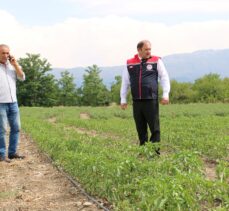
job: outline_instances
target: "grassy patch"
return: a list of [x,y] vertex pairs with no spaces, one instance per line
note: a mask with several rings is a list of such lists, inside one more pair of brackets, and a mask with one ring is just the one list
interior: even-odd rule
[[[97,108],[85,107],[31,108],[21,108],[23,130],[30,134],[42,149],[50,155],[53,159],[82,184],[89,193],[105,198],[115,205],[115,210],[225,210],[229,209],[228,161],[229,134],[225,131],[229,131],[229,106],[222,104],[194,104],[190,105],[172,105],[160,107],[161,117],[162,140],[159,145],[162,153],[161,158],[156,155],[153,145],[149,144],[140,148],[137,143],[137,136],[131,110],[123,111],[118,107]],[[207,178],[206,173],[206,160],[214,162],[214,180]],[[86,113],[90,118],[80,118],[81,113]],[[91,131],[96,132],[96,136],[92,135]],[[82,129],[89,132],[82,133]]]

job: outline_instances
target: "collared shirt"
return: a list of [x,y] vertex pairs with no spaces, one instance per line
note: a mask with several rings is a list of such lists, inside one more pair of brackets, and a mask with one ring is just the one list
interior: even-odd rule
[[17,102],[16,91],[16,82],[17,78],[22,81],[26,80],[25,79],[25,75],[24,73],[22,78],[18,77],[14,68],[8,61],[6,64],[1,64],[0,62],[0,103],[12,103]]
[[[168,99],[169,99],[170,86],[170,82],[169,78],[168,73],[161,59],[159,59],[157,65],[158,74],[162,88],[163,92],[163,98]],[[121,100],[121,104],[127,103],[127,99],[126,101],[128,90],[130,85],[130,81],[129,74],[127,68],[123,70],[122,77],[122,82],[120,94]]]

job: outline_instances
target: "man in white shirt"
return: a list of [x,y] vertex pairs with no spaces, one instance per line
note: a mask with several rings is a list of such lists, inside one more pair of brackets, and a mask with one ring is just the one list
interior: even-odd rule
[[[25,80],[25,75],[21,68],[14,57],[10,54],[10,50],[8,46],[4,44],[0,44],[0,161],[10,162],[9,158],[10,159],[22,159],[25,157],[16,153],[17,149],[20,132],[20,117],[16,94],[16,82],[17,78],[21,80]],[[6,144],[5,144],[7,125],[8,121],[10,128],[10,132],[8,152],[8,158],[6,158]]]
[[[160,127],[159,120],[158,83],[158,79],[159,77],[163,90],[163,94],[161,104],[165,105],[169,103],[170,82],[168,74],[166,69],[160,57],[154,56],[151,55],[151,43],[147,40],[142,40],[137,45],[137,49],[138,53],[132,58],[127,60],[127,69],[124,70],[122,76],[122,83],[120,92],[121,102],[121,107],[124,111],[127,107],[127,100],[126,100],[129,87],[131,88],[131,92],[133,101],[133,114],[140,143],[140,145],[144,145],[148,141],[148,137],[147,126],[148,125],[151,132],[150,142],[154,143],[160,141]],[[157,154],[160,154],[159,150],[160,149],[156,150]]]

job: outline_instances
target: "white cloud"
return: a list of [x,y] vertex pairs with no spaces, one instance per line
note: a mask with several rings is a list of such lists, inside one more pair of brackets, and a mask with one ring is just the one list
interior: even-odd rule
[[96,13],[103,14],[108,14],[125,15],[136,14],[140,15],[149,14],[168,13],[185,12],[211,12],[209,13],[216,12],[218,13],[223,12],[229,12],[229,4],[228,0],[172,0],[174,1],[168,0],[140,0],[142,1],[136,0],[95,0],[97,1],[91,0],[67,0],[75,3],[80,6],[88,8],[93,14],[93,10],[96,10]]
[[136,45],[139,40],[143,39],[147,39],[151,40],[153,53],[160,56],[164,56],[169,54],[185,52],[189,52],[201,49],[212,49],[229,48],[229,44],[228,40],[229,34],[229,21],[217,21],[185,23],[170,26],[160,23],[142,21],[138,21],[125,17],[110,16],[102,18],[81,19],[71,18],[63,22],[53,25],[42,27],[26,27],[21,24],[10,14],[0,10],[0,22],[1,26],[0,33],[0,42],[9,44],[13,53],[18,57],[24,57],[26,52],[33,53],[40,53],[42,57],[46,57],[53,67],[64,67],[68,68],[82,65],[85,66],[96,64],[103,66],[124,64],[126,59],[134,55],[136,51]]

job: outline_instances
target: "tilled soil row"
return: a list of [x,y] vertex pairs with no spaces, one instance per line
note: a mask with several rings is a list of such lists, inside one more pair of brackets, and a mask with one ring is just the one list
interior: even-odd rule
[[34,210],[39,211],[53,210],[70,211],[78,210],[87,211],[91,211],[104,210],[99,208],[83,194],[80,189],[75,186],[68,180],[64,174],[57,170],[46,156],[40,152],[36,145],[26,134],[22,133],[21,136],[21,140],[19,146],[19,152],[27,157],[23,160],[14,160],[10,163],[0,162],[0,210],[3,211],[28,211]]

